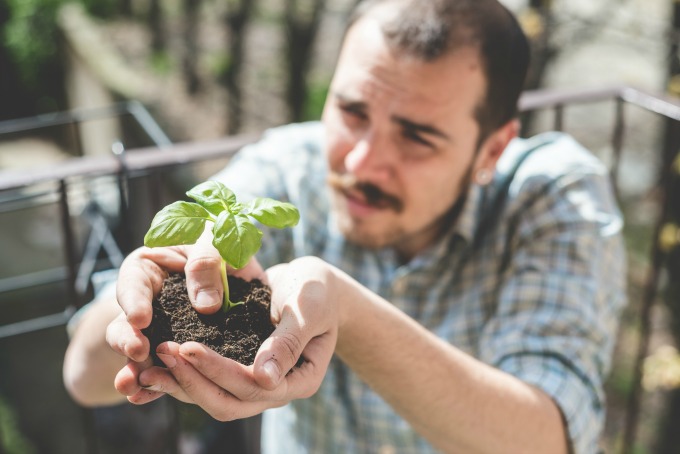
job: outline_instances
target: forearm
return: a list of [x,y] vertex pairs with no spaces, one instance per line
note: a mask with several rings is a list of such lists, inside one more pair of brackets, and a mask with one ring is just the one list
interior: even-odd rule
[[484,364],[441,340],[387,302],[358,284],[342,272],[337,272],[343,290],[340,304],[340,327],[336,351],[339,357],[378,393],[428,441],[445,452],[567,452],[565,431],[558,408],[545,393],[503,372]]
[[63,369],[63,376],[66,389],[74,400],[84,406],[99,406],[115,404],[124,401],[125,397],[116,391],[113,384],[116,374],[126,363],[125,358],[115,353],[106,342],[106,331],[108,324],[122,311],[114,299],[97,301],[83,315],[76,328],[65,355]]

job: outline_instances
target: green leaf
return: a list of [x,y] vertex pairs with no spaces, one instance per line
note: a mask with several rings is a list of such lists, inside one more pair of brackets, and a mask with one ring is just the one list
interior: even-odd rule
[[227,210],[236,202],[236,197],[234,193],[222,183],[215,181],[207,181],[196,186],[186,193],[189,197],[193,199],[215,216],[219,215],[222,211]]
[[154,218],[149,229],[144,238],[144,244],[149,247],[170,246],[195,243],[204,231],[205,222],[211,219],[209,213],[201,206],[195,203],[179,201],[171,204],[163,208]]
[[213,230],[213,244],[219,252],[222,257],[228,264],[237,269],[244,267],[255,253],[260,249],[261,245],[262,232],[251,223],[246,215],[240,213],[236,214],[224,210],[218,217]]
[[255,198],[248,206],[250,215],[266,226],[277,228],[282,228],[295,226],[299,221],[300,215],[298,209],[292,204],[284,202],[280,202],[270,198]]

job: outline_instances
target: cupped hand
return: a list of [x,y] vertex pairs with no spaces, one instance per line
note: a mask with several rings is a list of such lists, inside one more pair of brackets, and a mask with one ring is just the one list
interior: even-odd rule
[[[185,272],[189,297],[195,309],[202,313],[213,313],[221,308],[223,291],[220,273],[220,258],[218,252],[207,241],[200,241],[196,245],[158,248],[139,248],[126,258],[120,269],[116,292],[118,302],[124,313],[110,324],[107,329],[107,341],[113,350],[129,359],[128,364],[118,374],[115,380],[115,387],[135,403],[144,403],[159,397],[163,393],[154,393],[143,389],[138,377],[142,371],[151,368],[148,339],[140,331],[150,325],[152,318],[152,302],[154,295],[158,294],[169,272]],[[229,270],[230,274],[236,275],[247,280],[254,278],[266,279],[265,272],[254,257],[242,270]],[[164,369],[153,368],[158,379],[171,380],[173,376]]]
[[301,356],[305,361],[302,367],[312,368],[317,388],[324,375],[333,353],[337,339],[338,323],[336,298],[338,281],[335,274],[335,268],[320,259],[313,257],[303,257],[286,264],[275,266],[267,270],[268,283],[272,289],[272,320],[277,328],[263,344],[259,350],[254,363],[256,380],[262,386],[269,389],[275,388],[279,383],[298,362]]
[[[170,342],[161,344],[157,351],[174,379],[162,375],[152,368],[139,373],[140,382],[150,385],[139,392],[160,392],[169,394],[180,400],[197,404],[216,419],[225,421],[252,416],[270,408],[281,406],[295,399],[305,398],[314,394],[323,380],[334,350],[337,337],[337,310],[334,295],[338,294],[335,287],[334,268],[317,258],[305,257],[284,265],[279,265],[268,270],[267,275],[272,291],[272,319],[278,327],[260,348],[252,366],[246,366],[221,356],[199,343],[191,342],[180,345]],[[296,366],[301,356],[303,361]]]

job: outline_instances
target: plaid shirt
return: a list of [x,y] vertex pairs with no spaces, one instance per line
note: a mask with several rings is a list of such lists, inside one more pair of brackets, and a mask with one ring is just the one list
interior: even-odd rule
[[[603,381],[609,369],[619,314],[625,300],[624,289],[625,261],[621,235],[622,222],[610,186],[607,169],[569,136],[555,132],[512,142],[499,161],[493,183],[485,187],[472,187],[458,224],[437,243],[405,265],[400,265],[392,249],[368,250],[347,242],[337,229],[329,205],[322,127],[318,122],[284,127],[269,131],[260,143],[245,148],[217,177],[237,193],[267,196],[292,202],[301,210],[301,222],[296,228],[279,231],[266,228],[259,259],[265,267],[305,255],[315,255],[340,268],[460,350],[544,390],[560,406],[576,453],[596,452],[604,418]],[[268,453],[423,453],[435,450],[340,360],[334,357],[319,391],[314,396],[264,413],[263,452]]]

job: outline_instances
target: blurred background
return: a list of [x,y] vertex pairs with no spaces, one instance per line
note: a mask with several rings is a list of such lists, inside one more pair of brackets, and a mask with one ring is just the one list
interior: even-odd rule
[[[0,0],[0,417],[0,453],[162,452],[209,453],[221,429],[197,410],[164,400],[155,406],[88,411],[78,407],[68,398],[61,381],[61,364],[68,339],[65,324],[72,313],[93,297],[108,271],[117,267],[126,253],[140,244],[154,210],[222,167],[233,152],[271,126],[319,118],[336,59],[345,21],[356,0]],[[680,363],[676,348],[680,335],[680,160],[678,156],[680,107],[679,2],[671,0],[503,0],[518,16],[532,44],[533,60],[524,98],[523,135],[554,128],[567,130],[612,167],[626,221],[630,303],[622,319],[612,374],[607,383],[607,428],[603,446],[604,452],[680,452]]]

